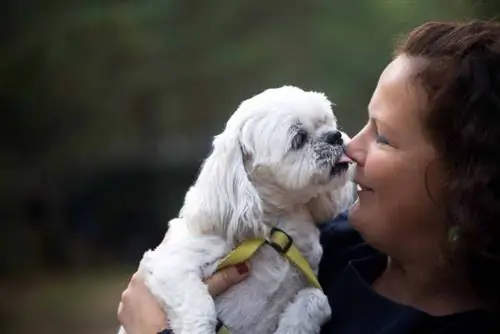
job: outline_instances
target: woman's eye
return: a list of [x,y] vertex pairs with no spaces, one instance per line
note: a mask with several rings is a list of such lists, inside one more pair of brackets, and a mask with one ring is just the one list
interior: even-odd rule
[[299,130],[295,135],[292,140],[291,147],[292,145],[292,149],[296,150],[302,148],[306,142],[308,137],[306,132],[303,130]]
[[382,136],[378,134],[376,136],[376,142],[383,145],[390,145],[389,141],[383,136]]

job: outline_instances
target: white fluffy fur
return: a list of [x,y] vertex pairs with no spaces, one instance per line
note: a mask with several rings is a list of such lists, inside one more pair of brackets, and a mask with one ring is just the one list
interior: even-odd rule
[[[224,131],[215,138],[212,152],[203,165],[198,178],[188,192],[178,218],[171,220],[165,240],[154,250],[146,252],[139,266],[139,274],[167,312],[174,333],[191,334],[213,334],[218,316],[230,329],[232,334],[247,333],[318,333],[321,326],[330,316],[330,309],[325,295],[319,290],[308,285],[301,272],[269,246],[263,246],[252,259],[250,277],[214,300],[201,280],[215,272],[219,260],[242,241],[251,237],[266,237],[270,227],[277,225],[288,233],[316,273],[322,252],[319,242],[319,233],[315,224],[334,216],[350,204],[353,195],[351,179],[352,169],[336,174],[330,173],[341,154],[341,148],[325,143],[324,136],[325,132],[337,131],[336,119],[327,98],[322,93],[306,92],[290,85],[275,89],[269,89],[243,102],[229,120]],[[298,127],[307,133],[307,139],[302,148],[291,149]],[[344,133],[343,140],[349,140]]]

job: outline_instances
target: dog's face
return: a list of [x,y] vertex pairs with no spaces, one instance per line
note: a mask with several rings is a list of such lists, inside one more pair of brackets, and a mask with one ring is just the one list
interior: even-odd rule
[[304,91],[296,87],[286,86],[281,88],[269,89],[243,102],[229,120],[223,132],[215,137],[212,152],[205,161],[195,184],[188,192],[180,216],[195,224],[197,229],[207,233],[222,233],[230,240],[243,236],[258,235],[262,230],[262,217],[266,209],[277,208],[281,211],[290,209],[296,205],[305,205],[315,222],[321,222],[336,215],[349,204],[354,192],[347,181],[352,178],[353,165],[345,161],[343,146],[349,138],[338,130],[336,120],[331,108],[331,104],[323,94]]
[[299,202],[306,202],[326,189],[342,187],[350,177],[350,165],[344,154],[343,147],[349,137],[338,130],[336,119],[331,108],[331,104],[323,94],[312,92],[307,92],[295,87],[287,86],[275,89],[270,89],[243,102],[228,123],[228,130],[233,126],[239,129],[239,140],[247,173],[263,199],[274,201],[279,205],[287,205]]

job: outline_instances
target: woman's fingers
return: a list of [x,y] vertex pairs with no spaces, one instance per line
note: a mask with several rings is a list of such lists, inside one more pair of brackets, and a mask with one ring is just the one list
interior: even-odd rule
[[167,324],[166,316],[159,304],[143,282],[136,273],[132,277],[126,290],[122,293],[120,302],[117,313],[118,319],[128,334],[147,333],[156,333],[164,329]]
[[208,290],[211,295],[215,297],[243,280],[249,275],[250,267],[248,262],[240,264],[222,269],[205,280],[205,282],[208,286]]

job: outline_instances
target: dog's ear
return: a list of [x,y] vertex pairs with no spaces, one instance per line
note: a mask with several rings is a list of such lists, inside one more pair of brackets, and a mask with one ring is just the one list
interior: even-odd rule
[[184,206],[181,211],[181,217],[185,218],[189,225],[202,233],[213,233],[222,235],[230,241],[237,242],[242,236],[260,235],[262,224],[262,206],[257,191],[249,179],[245,167],[245,151],[240,142],[238,136],[226,131],[215,137],[213,144],[213,151],[205,161],[195,184],[188,192]]
[[307,204],[307,206],[315,223],[322,223],[337,216],[339,214],[348,209],[354,201],[355,195],[355,186],[353,182],[349,181],[343,187],[326,191],[311,199]]

